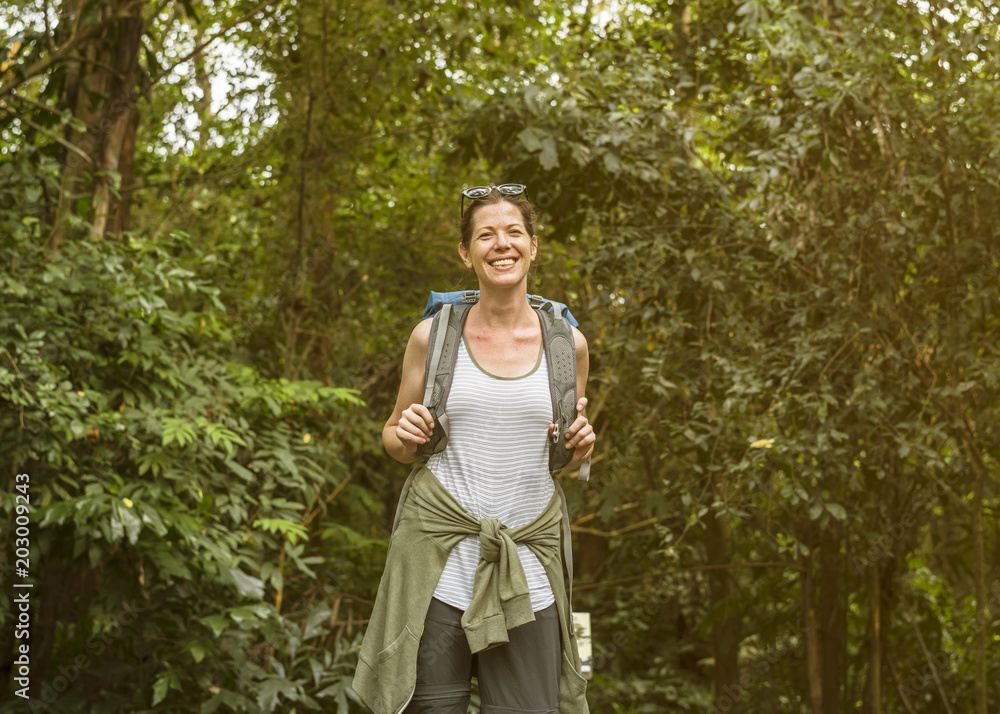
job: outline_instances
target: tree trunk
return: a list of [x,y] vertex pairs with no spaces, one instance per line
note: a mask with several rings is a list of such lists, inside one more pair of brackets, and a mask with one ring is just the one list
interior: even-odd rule
[[[106,70],[96,68],[90,62],[69,62],[66,67],[62,89],[62,104],[87,128],[81,132],[67,124],[64,137],[66,141],[79,149],[83,156],[67,149],[62,152],[61,182],[50,241],[50,247],[55,250],[70,236],[66,218],[74,211],[75,202],[68,196],[84,194],[87,190],[84,172],[97,170],[98,162],[97,142],[94,130],[97,118],[100,114],[91,107],[90,96],[94,94],[103,94],[104,90],[98,83],[101,78],[99,71],[106,74]],[[85,0],[65,0],[60,9],[60,22],[72,25],[84,10]],[[81,53],[89,60],[96,60],[96,43],[90,42]]]
[[[127,139],[132,111],[137,111],[135,87],[138,55],[144,30],[144,25],[139,6],[135,4],[133,15],[119,24],[117,28],[117,41],[111,58],[115,72],[101,69],[108,75],[105,84],[109,89],[102,113],[100,128],[102,137],[101,142],[99,170],[104,174],[97,179],[92,200],[94,215],[92,234],[98,238],[103,238],[106,234],[112,209],[118,203],[111,194],[112,179],[110,173],[120,173],[123,150],[129,143]],[[134,149],[134,136],[131,144]]]
[[109,232],[117,235],[131,229],[131,198],[134,188],[135,179],[134,172],[136,141],[140,113],[137,104],[128,110],[128,122],[122,147],[119,171],[121,175],[121,198],[114,198],[111,223],[109,225]]
[[868,700],[866,710],[869,714],[881,714],[881,662],[882,640],[881,600],[879,570],[877,563],[873,563],[867,567],[868,577],[868,593],[870,617],[869,628],[869,643]]
[[823,714],[840,714],[844,711],[842,689],[845,672],[847,642],[846,601],[847,590],[845,580],[846,559],[841,554],[842,538],[840,525],[833,522],[826,533],[820,546],[820,584],[819,627],[822,656],[821,668],[823,703]]
[[[985,560],[984,531],[982,514],[986,472],[985,466],[980,462],[977,452],[971,460],[974,480],[973,486],[974,496],[972,504],[971,522],[973,542],[973,571],[976,606],[976,621],[974,646],[975,656],[975,714],[987,714],[987,674],[986,637],[989,621],[988,617],[986,577],[987,569]],[[967,448],[971,454],[974,445],[967,441]]]
[[580,582],[596,582],[599,569],[604,564],[609,552],[608,538],[590,533],[577,533],[573,536],[577,539],[578,565],[576,575]]
[[820,643],[813,597],[814,584],[812,570],[812,556],[810,555],[801,554],[799,560],[802,568],[800,572],[800,580],[801,600],[806,646],[806,660],[810,702],[813,714],[823,714],[823,699],[822,678],[820,658]]
[[201,99],[197,102],[196,106],[199,118],[199,123],[197,145],[199,151],[204,152],[207,147],[210,134],[209,127],[212,116],[212,90],[211,79],[207,72],[205,58],[201,49],[204,45],[203,30],[197,26],[196,31],[196,53],[193,59],[195,70],[195,79],[202,93]]
[[307,166],[311,137],[314,103],[314,94],[309,92],[306,111],[306,123],[300,160],[300,174],[297,219],[297,242],[293,260],[289,271],[291,294],[286,295],[286,314],[285,327],[286,333],[283,376],[291,381],[297,378],[299,365],[305,362],[306,356],[300,361],[297,355],[297,342],[299,330],[306,307],[301,294],[305,276],[303,256],[306,237]]
[[[713,655],[715,660],[714,693],[717,700],[738,683],[739,676],[738,663],[738,619],[734,613],[735,587],[731,570],[727,567],[719,567],[711,571],[709,575],[711,610],[718,615],[712,630]],[[728,520],[724,515],[718,513],[707,518],[706,541],[710,564],[724,566],[731,564],[731,550]],[[712,471],[712,490],[716,500],[725,501],[718,477]]]
[[[72,234],[67,220],[77,203],[68,196],[90,194],[93,234],[101,238],[107,233],[111,216],[125,207],[112,196],[110,172],[118,172],[126,165],[130,175],[135,142],[135,128],[138,122],[135,89],[138,55],[145,27],[139,4],[130,4],[131,15],[110,27],[106,36],[98,36],[81,52],[89,62],[68,62],[62,91],[63,103],[86,128],[83,132],[67,127],[65,139],[82,151],[86,158],[68,150],[64,154],[59,203],[54,218],[50,244],[54,250]],[[84,3],[79,0],[67,0],[62,7],[63,22],[70,22],[82,12]],[[104,9],[98,21],[121,10],[121,2]],[[85,178],[86,172],[101,172],[91,186]]]
[[976,434],[975,424],[964,414],[965,404],[956,404],[955,408],[962,413],[959,419],[964,425],[964,429],[960,428],[957,437],[963,448],[973,476],[973,500],[971,504],[971,526],[973,545],[973,561],[972,565],[976,605],[974,651],[974,676],[975,714],[986,714],[988,701],[987,682],[988,666],[986,652],[986,640],[989,621],[986,580],[988,571],[985,558],[983,515],[985,488],[988,469],[975,442]]
[[[881,562],[885,563],[879,573],[879,617],[880,621],[879,662],[879,679],[881,694],[885,693],[885,679],[881,668],[883,662],[889,658],[891,650],[890,633],[896,601],[895,582],[897,563],[896,557],[890,557]],[[891,712],[892,707],[888,707]]]

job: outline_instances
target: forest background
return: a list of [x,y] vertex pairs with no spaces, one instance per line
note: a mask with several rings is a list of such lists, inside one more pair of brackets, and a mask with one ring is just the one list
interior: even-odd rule
[[[406,468],[385,456],[378,435],[395,399],[403,348],[430,291],[476,287],[456,255],[459,192],[464,185],[521,181],[539,208],[540,261],[529,289],[569,303],[590,343],[589,416],[599,436],[590,483],[564,476],[576,549],[575,609],[592,614],[596,669],[589,695],[593,712],[940,713],[1000,712],[1000,569],[998,395],[1000,8],[995,2],[719,1],[588,2],[423,0],[4,0],[0,5],[0,490],[3,502],[2,671],[6,711],[99,712],[362,712],[348,685],[385,556],[392,509]],[[31,562],[30,706],[16,696],[14,563],[20,552]]]

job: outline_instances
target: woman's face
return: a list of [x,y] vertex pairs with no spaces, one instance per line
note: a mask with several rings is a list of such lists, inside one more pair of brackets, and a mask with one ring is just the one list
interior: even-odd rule
[[537,253],[537,236],[528,235],[520,210],[511,203],[504,201],[477,207],[473,216],[473,230],[468,249],[460,244],[459,251],[465,265],[475,271],[481,286],[512,287],[526,281],[529,268]]

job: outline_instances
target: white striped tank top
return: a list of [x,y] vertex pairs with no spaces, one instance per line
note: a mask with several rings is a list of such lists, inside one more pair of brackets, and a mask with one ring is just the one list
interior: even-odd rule
[[[426,465],[452,496],[476,519],[495,518],[511,529],[526,525],[541,514],[553,496],[555,486],[548,469],[548,427],[553,417],[546,356],[542,347],[535,366],[527,375],[515,378],[502,378],[487,373],[472,359],[464,334],[459,346],[452,384],[445,407],[449,422],[448,442],[444,450],[431,456]],[[465,611],[471,603],[473,584],[481,549],[477,535],[462,540],[452,549],[434,594],[435,598]],[[533,612],[554,604],[555,598],[543,566],[526,545],[518,545],[518,552],[526,576]]]

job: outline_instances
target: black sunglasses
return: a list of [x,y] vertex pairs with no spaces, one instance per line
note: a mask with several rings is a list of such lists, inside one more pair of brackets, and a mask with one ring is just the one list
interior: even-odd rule
[[526,192],[526,186],[522,184],[509,183],[496,186],[477,186],[464,189],[461,193],[460,216],[464,218],[464,201],[466,197],[472,200],[481,199],[487,196],[491,191],[496,190],[506,196],[518,196]]

